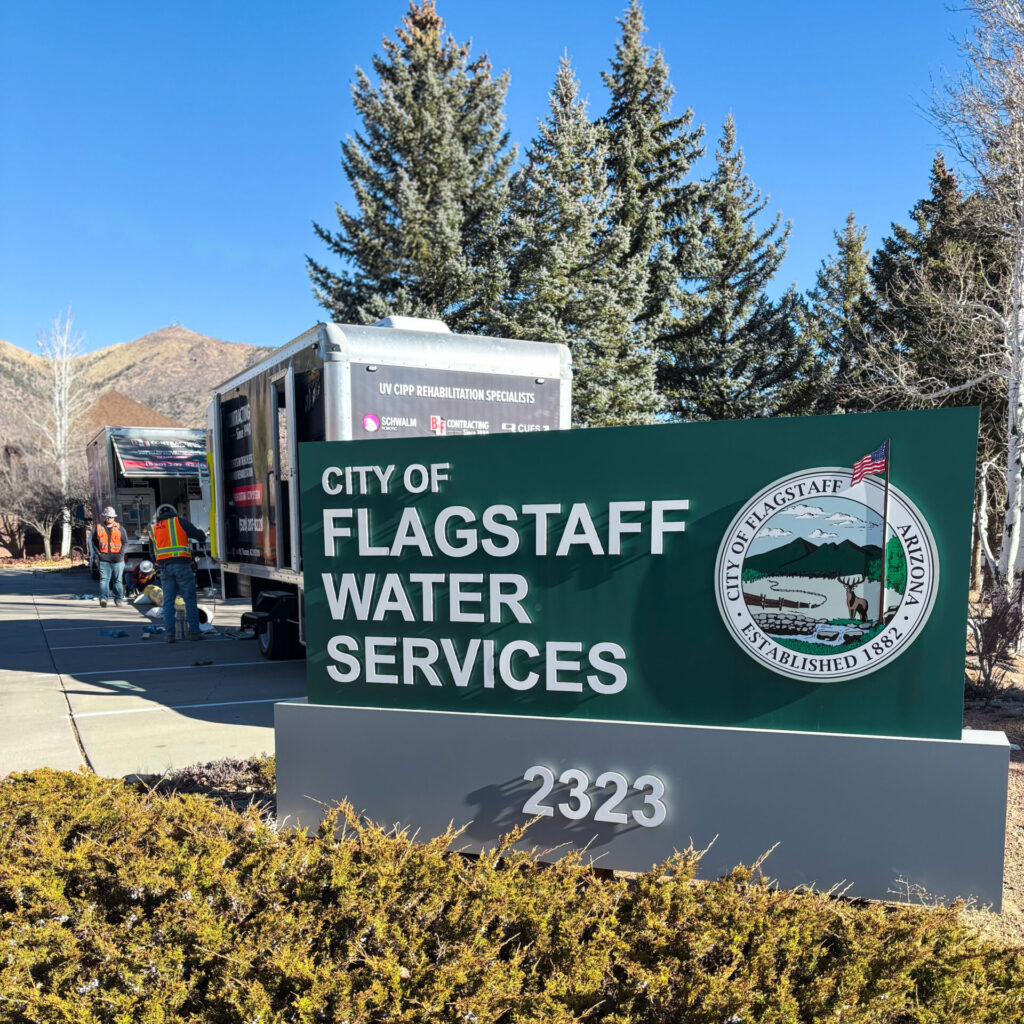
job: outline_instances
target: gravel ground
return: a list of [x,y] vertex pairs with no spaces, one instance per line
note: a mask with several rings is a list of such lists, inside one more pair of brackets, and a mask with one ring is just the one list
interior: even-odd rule
[[1023,749],[1012,750],[1009,777],[1003,892],[1003,912],[1001,917],[989,914],[978,915],[985,931],[1002,941],[1024,946],[1024,689],[1014,688],[989,701],[968,700],[965,705],[964,725],[972,728],[1004,731],[1011,743]]
[[237,811],[242,811],[254,804],[265,818],[272,819],[276,814],[275,768],[273,757],[263,756],[258,758],[240,759],[229,758],[177,770],[164,776],[138,779],[140,786],[162,794],[200,794],[225,804]]

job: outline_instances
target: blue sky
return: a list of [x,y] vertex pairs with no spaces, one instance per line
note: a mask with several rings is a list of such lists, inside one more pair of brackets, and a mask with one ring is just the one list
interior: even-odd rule
[[[339,140],[358,127],[348,91],[356,64],[366,68],[407,9],[405,0],[377,4],[316,0],[300,3],[176,0],[174,4],[8,0],[0,5],[0,338],[33,350],[37,334],[69,303],[88,350],[130,340],[174,322],[227,341],[281,345],[322,317],[305,272],[304,255],[326,259],[310,221],[334,226],[334,202],[350,203],[339,163]],[[960,64],[953,37],[963,35],[969,21],[937,0],[803,0],[696,3],[647,0],[648,42],[662,48],[671,67],[677,110],[690,106],[706,127],[710,154],[727,112],[733,112],[749,175],[793,225],[790,252],[775,285],[809,288],[850,208],[869,229],[872,248],[927,190],[929,166],[942,138],[921,112],[933,79]],[[613,53],[625,0],[521,0],[514,4],[437,0],[450,32],[512,73],[506,108],[510,133],[524,151],[543,115],[561,53],[569,51],[595,116],[605,111],[606,96],[600,76]]]
[[816,544],[831,543],[837,544],[847,540],[859,545],[870,543],[880,543],[882,521],[876,510],[864,504],[861,499],[865,497],[862,484],[855,495],[842,495],[838,497],[812,499],[779,512],[765,522],[748,549],[748,556],[762,553],[801,538]]

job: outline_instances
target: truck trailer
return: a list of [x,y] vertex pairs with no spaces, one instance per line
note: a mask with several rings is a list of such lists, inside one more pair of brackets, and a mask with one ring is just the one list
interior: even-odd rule
[[209,530],[209,474],[206,453],[206,433],[203,429],[159,427],[103,427],[87,445],[87,467],[95,522],[106,505],[114,506],[125,535],[125,561],[144,559],[148,550],[147,530],[158,507],[168,503],[202,530]]
[[212,456],[213,552],[220,565],[224,597],[247,596],[253,606],[241,621],[254,629],[260,653],[269,658],[301,656],[304,651],[303,589],[297,446],[303,442],[542,431],[570,428],[571,362],[566,345],[459,335],[439,321],[395,317],[367,326],[320,323],[215,389],[208,415],[208,444]]

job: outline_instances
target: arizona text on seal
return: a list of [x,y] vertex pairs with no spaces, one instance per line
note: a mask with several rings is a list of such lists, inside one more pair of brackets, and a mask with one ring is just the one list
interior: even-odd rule
[[716,566],[716,593],[721,614],[732,636],[751,657],[771,670],[791,678],[820,683],[835,683],[872,673],[890,662],[916,641],[932,610],[938,585],[938,556],[929,525],[911,500],[888,481],[888,447],[883,444],[869,473],[886,471],[885,483],[864,474],[864,459],[854,469],[822,468],[800,471],[767,486],[741,508],[722,540]]

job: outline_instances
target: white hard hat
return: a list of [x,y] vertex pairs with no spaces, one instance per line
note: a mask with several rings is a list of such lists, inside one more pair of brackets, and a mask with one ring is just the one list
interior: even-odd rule
[[115,509],[111,506],[105,506],[102,511],[102,517],[107,518],[117,518],[117,513]]
[[148,560],[143,560],[139,565],[140,570],[145,573],[153,572],[155,568],[153,563]]
[[155,517],[157,520],[168,517],[163,514],[167,513],[172,516],[177,516],[178,514],[176,507],[168,503],[166,503],[159,506],[156,511]]

